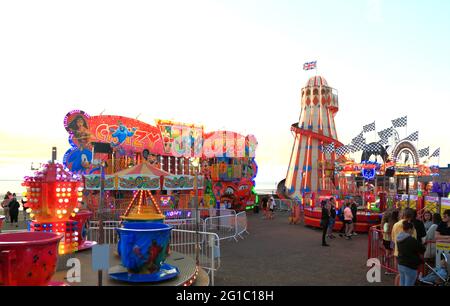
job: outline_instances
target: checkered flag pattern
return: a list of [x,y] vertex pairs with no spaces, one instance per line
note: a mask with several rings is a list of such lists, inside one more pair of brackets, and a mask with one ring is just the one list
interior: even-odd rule
[[387,145],[388,143],[388,139],[386,138],[382,138],[378,143],[381,145]]
[[438,150],[434,150],[436,151],[431,155],[429,156],[432,157],[439,157],[440,155],[440,148],[436,149]]
[[417,141],[418,141],[419,136],[419,132],[417,131],[413,133],[406,138],[404,139],[410,141],[412,142]]
[[336,154],[337,156],[341,156],[347,154],[351,152],[351,147],[346,145],[344,146],[342,146],[336,149]]
[[428,157],[429,155],[429,147],[422,149],[418,151],[418,154],[420,158],[424,157]]
[[389,128],[388,128],[379,132],[378,133],[379,136],[382,140],[385,139],[387,140],[388,139],[393,135],[393,128],[391,127]]
[[335,151],[335,146],[334,142],[332,143],[327,146],[325,146],[323,151],[325,152],[323,153],[331,153]]
[[363,127],[363,132],[366,133],[373,131],[377,130],[376,129],[375,126],[375,122],[372,123],[364,126]]
[[402,117],[397,119],[392,120],[392,123],[395,128],[402,127],[406,127],[407,125],[407,116]]
[[372,143],[364,145],[364,151],[376,151],[378,148],[378,143]]

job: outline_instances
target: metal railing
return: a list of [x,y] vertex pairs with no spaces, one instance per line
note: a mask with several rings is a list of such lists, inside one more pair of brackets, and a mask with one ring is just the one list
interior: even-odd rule
[[275,199],[275,210],[280,211],[291,211],[292,207],[298,203],[294,200],[288,199]]
[[205,219],[204,230],[206,232],[212,232],[217,234],[220,240],[234,238],[237,242],[236,225],[236,215],[225,215],[223,216],[219,216],[209,217]]
[[240,237],[242,239],[244,239],[243,234],[245,233],[249,234],[249,232],[247,230],[247,219],[246,212],[241,212],[236,215],[236,235]]
[[[191,227],[195,227],[195,219],[191,219],[187,220],[171,220],[167,223],[173,227],[171,234],[170,249],[196,259],[196,252],[197,236],[198,234],[199,252],[199,266],[206,270],[210,277],[211,285],[214,285],[214,280],[215,274],[220,267],[220,241],[219,236],[215,233],[201,231],[189,230],[184,228]],[[119,238],[116,230],[120,225],[121,221],[103,221],[104,240],[106,244],[117,245]],[[99,233],[99,221],[89,221],[88,240],[94,241],[98,241]]]
[[[369,229],[368,238],[368,259],[374,258],[378,259],[383,269],[390,273],[396,274],[398,273],[398,269],[396,260],[394,256],[394,249],[390,250],[386,249],[383,243],[383,236],[387,234],[390,238],[391,233],[386,233],[378,226],[374,226]],[[424,261],[435,261],[436,255],[436,240],[427,240],[425,242],[426,250],[424,256]],[[427,272],[423,263],[418,269],[423,275]]]
[[197,236],[198,234],[199,254],[199,265],[204,269],[205,269],[210,276],[211,285],[214,286],[214,282],[215,274],[220,267],[220,240],[217,234],[208,232],[198,232],[189,230],[173,229],[171,235],[170,249],[193,258],[196,259],[196,254]]

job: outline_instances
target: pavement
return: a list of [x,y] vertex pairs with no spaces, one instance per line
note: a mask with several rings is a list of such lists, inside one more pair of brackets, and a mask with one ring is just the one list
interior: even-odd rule
[[[24,218],[23,211],[19,211],[18,221],[17,228],[15,223],[14,225],[13,225],[5,220],[3,221],[3,225],[1,229],[0,230],[3,231],[7,231],[22,230],[27,228],[27,223]],[[0,215],[4,215],[2,209],[0,209]]]
[[329,241],[330,247],[321,247],[321,230],[307,227],[301,224],[289,225],[287,213],[276,212],[274,220],[262,220],[262,213],[256,214],[249,212],[248,217],[248,230],[250,234],[238,242],[233,240],[221,241],[221,266],[215,277],[215,286],[316,286],[366,286],[370,285],[393,286],[394,277],[381,274],[381,283],[368,283],[366,276],[368,269],[366,265],[367,258],[368,238],[367,234],[361,234],[350,240],[338,237]]
[[[381,283],[368,283],[366,276],[368,270],[366,266],[367,256],[367,234],[361,234],[350,240],[346,240],[336,235],[336,239],[328,240],[330,247],[321,247],[321,230],[307,227],[301,224],[289,225],[287,212],[276,212],[274,220],[264,220],[262,213],[256,214],[248,211],[248,233],[238,243],[233,240],[221,240],[221,265],[215,276],[215,286],[374,286],[392,286],[394,281],[393,276],[386,276],[381,272]],[[3,232],[10,230],[25,229],[26,223],[21,212],[19,216],[19,229],[8,223],[3,223]]]

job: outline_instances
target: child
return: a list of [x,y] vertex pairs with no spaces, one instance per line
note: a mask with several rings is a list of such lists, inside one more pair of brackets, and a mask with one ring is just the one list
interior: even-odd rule
[[437,275],[433,272],[432,272],[424,277],[422,277],[421,273],[419,276],[419,280],[426,283],[437,284],[442,282],[442,279],[446,279],[448,276],[448,264],[444,256],[441,255],[441,259],[440,266],[437,270],[436,268]]
[[293,204],[290,215],[289,220],[289,224],[296,224],[298,223],[300,218],[299,219],[299,214],[300,208],[298,204]]

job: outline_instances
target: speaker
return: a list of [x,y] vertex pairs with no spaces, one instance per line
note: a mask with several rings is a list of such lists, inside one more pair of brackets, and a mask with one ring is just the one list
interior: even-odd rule
[[395,174],[395,168],[389,167],[391,168],[387,168],[385,172],[385,176],[389,177],[393,177]]
[[112,153],[112,148],[110,143],[94,142],[92,142],[92,144],[94,148],[94,153]]

